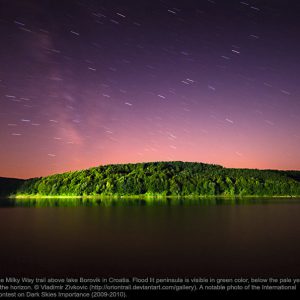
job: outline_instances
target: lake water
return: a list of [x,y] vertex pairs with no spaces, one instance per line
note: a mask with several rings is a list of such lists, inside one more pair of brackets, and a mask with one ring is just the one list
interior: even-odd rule
[[0,216],[0,275],[20,276],[24,275],[33,276],[151,276],[245,276],[300,276],[300,199],[282,199],[228,200],[222,199],[162,201],[156,204],[137,200],[118,203],[99,202],[92,205],[77,199],[65,199],[63,205],[57,207],[58,199],[52,199],[42,205],[38,199],[29,204],[1,199]]

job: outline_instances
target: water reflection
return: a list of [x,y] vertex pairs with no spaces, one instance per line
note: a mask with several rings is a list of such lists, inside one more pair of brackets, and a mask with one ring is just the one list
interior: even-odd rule
[[138,198],[128,198],[124,197],[116,198],[92,198],[88,197],[44,198],[37,198],[33,197],[31,198],[22,198],[16,199],[4,198],[0,198],[0,207],[78,207],[82,206],[86,207],[93,206],[93,207],[102,206],[106,207],[109,206],[193,206],[198,205],[202,206],[219,205],[244,205],[267,204],[300,203],[300,198],[256,198],[258,197],[250,198],[229,198],[219,197],[201,198],[197,197],[193,198]]
[[[300,247],[298,240],[300,233],[300,199],[244,199],[207,198],[203,199],[100,199],[79,198],[49,199],[34,198],[14,200],[2,199],[1,204],[7,206],[0,208],[0,234],[1,238],[0,257],[0,276],[88,276],[117,276],[157,276],[161,277],[192,276],[234,277],[241,276],[268,276],[277,277],[300,275],[300,263],[299,259]],[[46,207],[41,210],[36,207]]]

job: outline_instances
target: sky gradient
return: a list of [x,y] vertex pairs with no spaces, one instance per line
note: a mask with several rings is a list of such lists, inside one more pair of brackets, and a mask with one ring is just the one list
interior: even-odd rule
[[273,169],[300,169],[300,82],[299,1],[198,1],[157,1],[95,1],[0,0],[0,176],[26,178],[46,175],[113,163],[180,160],[220,164],[226,167]]

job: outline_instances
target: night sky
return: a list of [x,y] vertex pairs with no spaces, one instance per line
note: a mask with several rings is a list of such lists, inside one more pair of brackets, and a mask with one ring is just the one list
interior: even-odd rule
[[180,160],[220,164],[226,167],[288,169],[300,169],[300,10],[299,1],[255,1],[199,0],[195,1],[147,0],[134,1],[124,0],[72,1],[48,0],[0,0],[0,176],[25,178],[45,175],[113,163]]

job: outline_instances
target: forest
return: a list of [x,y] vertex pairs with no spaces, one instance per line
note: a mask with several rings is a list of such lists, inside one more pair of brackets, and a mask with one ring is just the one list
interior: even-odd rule
[[[132,196],[134,195],[154,197],[175,196],[300,196],[300,171],[261,170],[255,169],[247,169],[225,168],[219,165],[189,162],[173,161],[175,162],[154,162],[130,164],[115,164],[95,167],[90,169],[30,179],[23,181],[15,181],[14,189],[11,182],[6,194],[17,196]],[[0,188],[6,185],[0,182],[0,184]]]
[[0,197],[2,196],[6,196],[12,194],[14,194],[18,189],[25,181],[25,180],[20,179],[8,178],[0,177]]

